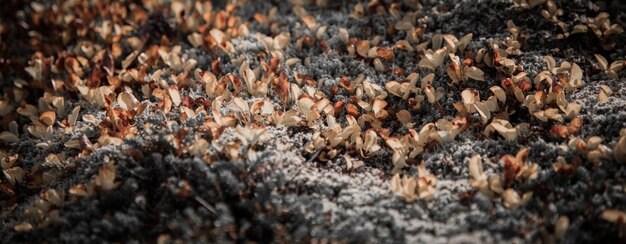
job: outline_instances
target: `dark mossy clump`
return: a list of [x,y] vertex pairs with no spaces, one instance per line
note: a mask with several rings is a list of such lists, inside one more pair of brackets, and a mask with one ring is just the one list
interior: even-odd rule
[[146,45],[155,44],[159,44],[164,36],[169,39],[176,38],[178,34],[178,28],[171,18],[169,16],[169,12],[166,10],[160,10],[151,13],[148,17],[138,28],[139,35],[146,39]]
[[[114,153],[102,153],[100,157],[107,157],[116,164],[116,178],[119,185],[117,188],[88,197],[72,197],[59,209],[62,213],[55,225],[40,229],[36,228],[30,233],[16,233],[10,228],[3,228],[1,233],[5,241],[16,242],[130,242],[134,241],[151,242],[157,239],[166,238],[188,242],[200,242],[249,241],[265,243],[270,242],[290,242],[307,240],[308,236],[299,230],[309,228],[309,224],[299,210],[276,198],[275,192],[284,188],[284,179],[279,175],[270,175],[267,166],[267,162],[218,162],[208,165],[198,159],[171,157],[172,151],[163,150],[168,145],[158,146],[159,142],[145,142],[142,152],[144,156],[142,160],[136,161],[127,156]],[[89,180],[88,174],[94,166],[90,161],[98,157],[92,157],[78,163],[77,173],[84,173],[82,179],[69,179],[73,184]],[[9,225],[25,220],[18,216],[5,223]],[[70,184],[57,184],[57,190],[64,190]]]

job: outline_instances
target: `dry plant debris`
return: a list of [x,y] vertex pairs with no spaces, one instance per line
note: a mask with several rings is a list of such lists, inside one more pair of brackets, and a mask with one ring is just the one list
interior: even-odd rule
[[[486,1],[429,1],[425,0],[340,2],[320,0],[262,1],[166,1],[154,0],[93,3],[88,1],[43,1],[23,2],[10,0],[0,22],[1,115],[0,158],[3,173],[0,178],[0,219],[5,227],[0,231],[7,241],[87,241],[92,237],[114,242],[129,241],[213,241],[296,242],[359,241],[358,237],[317,227],[315,216],[323,216],[324,227],[333,224],[333,203],[323,202],[325,212],[309,212],[296,200],[321,189],[322,185],[309,189],[302,177],[318,167],[336,169],[331,174],[354,176],[380,169],[385,195],[375,201],[393,201],[394,206],[435,212],[433,204],[481,202],[483,220],[465,219],[477,222],[500,218],[524,218],[515,229],[498,238],[520,238],[527,241],[554,241],[625,240],[626,180],[625,50],[624,14],[614,13],[606,1],[504,0],[485,10],[467,10],[474,2],[483,8]],[[586,193],[578,206],[567,205],[569,186]],[[85,223],[83,217],[105,221],[85,224],[84,229],[55,235],[76,222]],[[376,236],[394,242],[424,240],[400,230],[397,238]],[[478,27],[472,14],[488,18],[490,33]],[[461,197],[451,200],[449,181],[459,182],[466,190],[452,189]],[[294,148],[286,148],[276,131],[286,130]],[[174,211],[175,223],[166,224],[168,217],[159,212]],[[127,236],[138,228],[148,228],[137,239]],[[582,233],[571,233],[591,226],[595,229]],[[119,210],[122,205],[128,205],[133,212]],[[550,211],[544,218],[538,209]],[[497,232],[498,228],[487,226],[486,230]],[[477,208],[461,207],[469,212]]]

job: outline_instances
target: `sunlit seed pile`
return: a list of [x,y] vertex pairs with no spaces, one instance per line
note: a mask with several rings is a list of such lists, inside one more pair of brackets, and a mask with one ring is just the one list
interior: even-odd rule
[[[445,181],[461,175],[469,188],[453,201],[466,202],[480,195],[497,208],[502,206],[509,211],[548,205],[557,198],[569,197],[546,183],[551,176],[575,180],[577,174],[615,170],[601,185],[588,179],[590,189],[618,188],[624,197],[626,182],[623,165],[626,160],[626,120],[614,121],[612,133],[595,134],[586,124],[593,124],[594,118],[581,116],[582,111],[609,103],[626,110],[624,79],[624,28],[605,12],[576,18],[552,0],[513,0],[507,10],[531,14],[552,27],[550,37],[538,37],[511,19],[496,24],[503,32],[488,38],[472,33],[444,33],[432,30],[433,18],[424,13],[444,13],[449,6],[421,0],[390,1],[376,0],[360,3],[294,0],[279,6],[269,2],[231,1],[227,4],[196,1],[126,1],[100,4],[78,1],[15,3],[17,18],[0,20],[0,47],[2,74],[0,158],[4,175],[0,177],[0,217],[14,240],[41,240],[35,236],[75,220],[64,216],[90,203],[115,210],[112,196],[137,195],[130,203],[140,211],[169,211],[185,204],[162,208],[149,205],[161,197],[193,202],[211,224],[197,225],[185,233],[165,224],[136,240],[219,240],[292,241],[322,238],[311,233],[290,237],[290,221],[307,221],[307,214],[299,215],[272,200],[300,181],[291,181],[305,172],[288,172],[284,183],[270,180],[276,168],[267,158],[291,150],[311,163],[339,165],[344,174],[381,169],[389,196],[405,205],[434,200]],[[527,240],[567,240],[568,230],[585,226],[590,221],[609,223],[605,239],[625,238],[626,201],[612,198],[601,210],[590,203],[585,211],[561,209],[553,219],[532,220],[547,227],[531,235],[511,234]],[[447,156],[439,159],[466,168],[449,176],[425,156],[457,142],[460,137],[518,146],[503,152],[476,151],[454,160]],[[545,42],[592,40],[598,52],[584,59],[533,51],[537,62],[530,62],[523,54],[534,38],[548,38]],[[271,153],[279,138],[276,131],[308,136],[299,147]],[[573,94],[586,87],[595,87],[593,97],[585,104]],[[221,224],[218,215],[224,211],[245,211],[232,217],[245,219]],[[338,21],[320,13],[339,8],[347,16]],[[114,241],[121,237],[93,231],[93,235]],[[266,227],[255,215],[275,216]],[[121,218],[114,212],[93,215],[99,218]],[[597,80],[614,80],[623,85],[611,86]],[[222,181],[242,181],[227,189]],[[550,144],[533,149],[536,140]],[[336,235],[328,239],[356,240]],[[62,236],[52,240],[71,240],[75,237]],[[316,224],[298,224],[304,230]],[[90,228],[107,228],[91,223]],[[165,221],[145,218],[138,221]]]

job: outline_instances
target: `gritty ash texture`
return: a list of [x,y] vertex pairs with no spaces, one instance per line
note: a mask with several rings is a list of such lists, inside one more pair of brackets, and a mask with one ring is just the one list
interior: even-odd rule
[[[74,162],[75,167],[62,173],[58,181],[37,190],[20,187],[14,208],[0,210],[0,240],[13,243],[53,242],[153,242],[164,238],[186,242],[306,242],[326,240],[355,243],[448,243],[549,242],[559,215],[569,215],[570,226],[563,243],[616,242],[620,241],[617,226],[600,218],[600,213],[607,208],[626,209],[626,168],[611,161],[597,167],[584,163],[572,177],[554,173],[551,166],[557,156],[573,157],[558,146],[564,141],[553,135],[528,135],[515,142],[479,137],[481,129],[475,128],[460,134],[453,142],[428,148],[418,158],[438,180],[435,198],[431,201],[406,202],[392,193],[390,183],[392,167],[390,153],[365,159],[365,166],[349,171],[342,157],[326,162],[315,160],[315,156],[302,150],[312,138],[313,131],[307,128],[280,127],[267,127],[271,139],[257,146],[258,161],[204,163],[200,158],[180,157],[164,138],[164,134],[173,133],[177,128],[142,130],[136,138],[125,141],[124,147],[132,147],[142,152],[142,160],[130,157],[117,148],[106,147]],[[507,37],[506,21],[511,19],[530,36],[516,60],[531,77],[545,68],[543,55],[552,55],[557,61],[566,60],[579,64],[585,73],[587,85],[571,93],[567,99],[582,104],[581,117],[584,121],[580,138],[599,134],[611,148],[617,141],[620,129],[626,127],[626,79],[613,80],[594,69],[593,53],[601,53],[612,59],[623,58],[626,36],[622,35],[613,51],[607,52],[601,49],[592,33],[561,41],[551,39],[559,28],[541,16],[537,9],[525,10],[512,8],[511,0],[447,0],[443,1],[424,1],[423,16],[427,16],[426,39],[435,33],[448,33],[461,36],[471,32],[476,43]],[[530,160],[539,164],[539,177],[521,189],[535,191],[533,199],[526,205],[517,209],[506,209],[501,202],[476,193],[469,185],[468,158],[475,153],[493,160],[484,166],[486,172],[502,172],[502,166],[496,162],[505,154],[514,154],[522,147],[530,147]],[[23,207],[32,203],[34,198],[49,188],[66,191],[75,184],[88,182],[96,175],[105,158],[116,161],[117,178],[123,183],[103,197],[91,196],[68,202],[61,208],[59,222],[44,229],[37,228],[25,233],[15,232],[12,226],[23,221]],[[292,79],[294,71],[311,76],[315,80],[327,80],[329,88],[343,76],[354,77],[364,75],[376,85],[404,78],[389,72],[378,72],[365,60],[348,58],[342,53],[326,53],[317,46],[296,50],[291,42],[284,56],[301,58],[302,62],[285,71]],[[329,1],[328,8],[304,5],[320,24],[329,27],[324,37],[331,48],[344,46],[337,33],[340,27],[346,28],[351,36],[360,37],[365,29],[383,37],[382,46],[403,39],[404,35],[388,36],[386,27],[394,21],[391,17],[367,16],[361,19],[349,18],[355,3],[351,1]],[[154,23],[135,31],[146,32],[146,38],[159,40],[155,35],[169,35],[183,46],[182,53],[197,60],[199,68],[207,69],[219,56],[221,74],[238,73],[238,68],[227,54],[207,52],[193,47],[166,23],[171,16],[150,18]],[[39,141],[23,132],[18,143],[11,145],[11,152],[21,154],[24,168],[43,161],[48,153],[65,151],[70,157],[78,151],[62,147],[65,142],[80,136],[55,133],[52,147],[45,150],[34,147]],[[277,1],[260,1],[238,8],[237,15],[251,17],[257,12],[265,12],[276,5],[281,16],[282,31],[290,32],[293,40],[300,36],[312,34],[291,11],[292,5]],[[250,23],[250,36],[232,40],[237,57],[242,56],[254,67],[259,65],[253,58],[264,46],[255,39],[255,32],[273,35],[266,26]],[[586,16],[595,16],[602,10],[592,2],[583,0],[567,1],[556,1],[569,14],[564,19],[573,23]],[[412,117],[419,125],[455,115],[452,104],[461,98],[455,97],[442,100],[442,109],[424,108]],[[419,56],[396,54],[394,62],[385,62],[385,66],[428,73],[417,66]],[[99,109],[75,98],[67,98],[68,106],[82,105],[81,115],[92,114],[98,118],[106,116]],[[471,81],[466,85],[487,94],[490,86],[499,82],[488,73],[486,82]],[[444,69],[439,69],[434,82],[449,92],[460,93],[460,88],[447,86],[448,79]],[[611,87],[614,93],[606,103],[595,104],[601,84]],[[180,116],[174,113],[166,115],[139,118],[137,124]],[[234,139],[234,130],[226,130],[216,144]],[[193,190],[184,200],[179,196],[183,184],[189,184]],[[4,80],[20,76],[14,71],[2,69]],[[200,86],[184,92],[192,96],[202,93],[204,88]],[[626,18],[618,12],[610,12],[612,19],[618,23]],[[91,139],[99,138],[95,130],[87,128],[84,133]],[[416,176],[416,165],[411,165],[403,173]],[[91,126],[80,122],[78,128]],[[194,127],[193,118],[187,126]],[[15,8],[27,8],[13,3]],[[23,52],[31,54],[25,46]]]

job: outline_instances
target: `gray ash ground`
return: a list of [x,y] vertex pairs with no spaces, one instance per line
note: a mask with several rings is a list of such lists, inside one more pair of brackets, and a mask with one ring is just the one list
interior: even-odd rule
[[[143,154],[141,159],[131,157],[112,147],[105,147],[85,158],[75,161],[72,169],[61,173],[60,179],[36,191],[20,186],[14,207],[1,209],[0,239],[7,242],[154,242],[158,240],[181,240],[185,242],[307,242],[326,240],[355,243],[445,243],[550,242],[558,216],[567,215],[570,219],[570,226],[563,243],[624,242],[616,225],[599,218],[603,209],[626,209],[626,168],[610,160],[595,168],[589,163],[579,167],[573,177],[554,173],[551,165],[557,156],[572,157],[571,153],[562,151],[558,146],[564,140],[550,134],[529,134],[514,142],[480,137],[480,129],[464,131],[454,142],[429,148],[418,157],[438,179],[437,192],[433,200],[408,203],[394,195],[389,184],[392,165],[388,153],[365,159],[366,165],[356,170],[347,170],[343,159],[321,162],[302,149],[312,138],[312,131],[306,128],[271,127],[267,129],[271,139],[257,147],[260,156],[258,161],[203,163],[199,158],[178,156],[158,129],[140,131],[138,138],[125,141],[125,147],[137,148]],[[472,32],[474,43],[507,36],[506,21],[512,19],[524,32],[532,33],[516,60],[533,76],[545,66],[542,56],[551,54],[558,60],[577,60],[587,75],[586,86],[572,93],[569,98],[583,105],[581,116],[584,121],[580,136],[602,135],[612,147],[618,138],[620,129],[626,127],[626,79],[614,80],[594,71],[593,53],[602,53],[612,58],[623,58],[626,36],[621,35],[614,50],[607,52],[600,49],[592,33],[561,41],[551,39],[559,28],[534,11],[511,8],[511,1],[448,0],[444,1],[424,1],[423,15],[428,17],[426,36],[436,33],[449,33],[459,36]],[[506,209],[499,200],[492,200],[472,190],[469,185],[468,158],[476,153],[492,159],[494,163],[485,163],[486,172],[500,172],[502,165],[495,163],[504,154],[514,154],[522,147],[530,147],[530,160],[540,165],[539,177],[526,185],[518,186],[520,190],[533,190],[536,194],[527,205],[517,209]],[[37,195],[49,188],[66,191],[75,184],[88,182],[97,172],[105,157],[117,161],[116,170],[122,185],[102,197],[93,196],[66,203],[61,209],[58,223],[24,233],[15,232],[12,226],[23,221],[23,207],[31,203]],[[290,44],[286,51],[287,56],[308,59],[309,65],[296,64],[290,72],[296,71],[335,83],[344,75],[355,77],[362,74],[377,84],[400,78],[390,73],[380,73],[363,60],[345,58],[343,53],[326,54],[318,46],[296,51]],[[387,36],[386,26],[394,20],[380,17],[349,18],[354,2],[330,1],[328,8],[305,6],[322,25],[328,25],[327,39],[331,47],[345,45],[336,37],[338,27],[345,27],[351,35],[358,36],[366,29],[383,37],[383,42],[393,43],[405,36]],[[256,12],[265,12],[274,6],[278,6],[284,30],[296,37],[311,34],[291,11],[291,5],[276,1],[262,1],[237,9],[237,15],[251,17]],[[44,160],[46,153],[64,151],[70,156],[78,153],[62,146],[70,137],[58,133],[55,138],[57,145],[46,151],[34,148],[38,141],[23,133],[11,150],[22,155],[25,167]],[[199,67],[208,67],[220,55],[222,74],[238,71],[227,55],[194,49],[182,38],[183,52],[199,61]],[[584,16],[594,16],[602,10],[589,1],[565,1],[557,1],[568,14],[565,19],[574,23]],[[444,103],[444,112],[427,107],[414,116],[414,120],[424,123],[455,114],[451,104],[456,98]],[[143,31],[146,38],[155,39],[154,32],[176,37],[178,29],[165,26],[168,19],[156,16]],[[262,46],[254,37],[232,40],[241,55],[255,64],[252,58]],[[417,60],[409,55],[396,55],[396,60],[385,65],[418,71]],[[595,104],[600,84],[608,85],[615,93],[607,103]],[[487,94],[488,87],[497,83],[495,75],[487,73],[487,83],[468,84]],[[74,98],[68,100],[83,106],[82,114],[105,115],[98,109]],[[271,34],[269,28],[252,23],[249,31]],[[5,80],[21,76],[5,67],[2,71]],[[228,129],[220,139],[226,141],[234,135]],[[189,184],[193,190],[188,193],[181,192],[184,184]],[[413,164],[405,173],[413,176],[417,171]],[[444,70],[437,72],[438,79],[447,79]],[[617,21],[625,17],[618,12],[611,15]],[[2,21],[11,22],[10,14],[3,14]],[[139,120],[164,120],[164,118],[140,118]],[[459,92],[458,88],[446,87],[450,91]],[[444,85],[447,80],[435,80]],[[87,135],[94,140],[97,134]],[[188,194],[182,199],[178,194]]]

